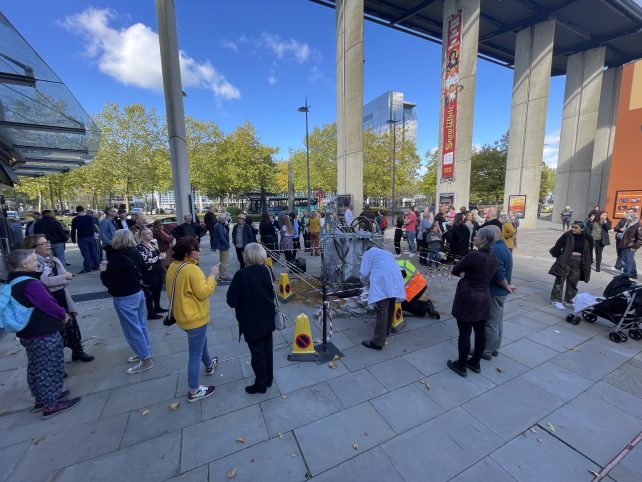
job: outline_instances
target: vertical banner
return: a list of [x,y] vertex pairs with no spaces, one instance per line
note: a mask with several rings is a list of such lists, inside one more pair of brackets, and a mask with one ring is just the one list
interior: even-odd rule
[[457,96],[460,89],[459,75],[461,37],[461,10],[448,18],[448,33],[443,70],[443,95],[444,99],[443,124],[442,159],[441,181],[450,181],[454,179],[454,159],[456,143],[457,101]]
[[526,199],[526,195],[509,195],[508,200],[508,213],[512,212],[516,217],[525,218]]

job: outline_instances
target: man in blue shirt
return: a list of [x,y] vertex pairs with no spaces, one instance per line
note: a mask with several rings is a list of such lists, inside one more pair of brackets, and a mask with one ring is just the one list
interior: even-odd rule
[[77,274],[87,273],[98,269],[99,265],[98,256],[95,247],[95,242],[94,233],[96,229],[92,216],[87,215],[83,206],[77,206],[76,209],[77,214],[72,221],[71,226],[71,239],[73,243],[77,243],[83,259],[83,269]]
[[112,251],[111,241],[117,229],[115,224],[113,220],[118,212],[113,208],[105,208],[105,217],[100,221],[99,228],[100,239],[106,254],[107,261],[109,261]]
[[489,225],[488,227],[492,229],[495,236],[495,242],[492,249],[493,254],[497,261],[497,268],[494,278],[490,284],[491,297],[490,314],[485,326],[486,340],[486,345],[482,358],[489,361],[494,356],[498,356],[498,350],[501,345],[503,330],[503,315],[504,305],[507,295],[515,292],[516,288],[510,285],[512,274],[513,261],[511,252],[504,242],[501,238],[501,231],[497,226]]
[[377,316],[374,334],[371,340],[362,341],[362,345],[368,348],[381,351],[385,345],[386,337],[391,332],[396,300],[405,300],[406,296],[403,277],[394,257],[390,252],[372,245],[363,255],[360,267],[360,275],[362,279],[369,280],[368,304],[374,304]]

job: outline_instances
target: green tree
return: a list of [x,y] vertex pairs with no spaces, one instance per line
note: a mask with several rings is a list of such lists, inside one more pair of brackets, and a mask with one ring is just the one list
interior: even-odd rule
[[504,134],[501,139],[497,141],[492,145],[487,144],[478,149],[474,149],[472,156],[471,170],[470,197],[472,201],[483,204],[498,203],[503,203],[505,177],[507,154],[508,135]]
[[427,151],[425,157],[425,171],[417,186],[417,192],[426,196],[430,200],[435,200],[437,188],[437,177],[439,163],[438,160],[438,151],[436,148],[433,152]]
[[555,191],[556,173],[556,169],[544,164],[542,170],[541,174],[539,196],[539,200],[542,201]]

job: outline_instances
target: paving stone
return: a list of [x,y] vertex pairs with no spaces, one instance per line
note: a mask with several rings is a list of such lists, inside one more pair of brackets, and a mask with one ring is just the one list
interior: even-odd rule
[[642,444],[638,444],[630,453],[609,472],[609,476],[614,480],[618,482],[639,482],[642,478]]
[[397,470],[388,459],[383,451],[380,447],[376,447],[351,459],[311,479],[315,482],[354,482],[373,481],[402,482],[403,480]]
[[588,470],[599,472],[601,468],[542,429],[537,433],[527,431],[525,436],[519,435],[491,455],[494,460],[517,480],[526,482],[555,481],[563,482],[592,480]]
[[118,448],[127,419],[127,414],[122,414],[81,425],[73,425],[53,434],[46,435],[43,439],[33,443],[29,448],[15,470],[11,480],[18,482],[39,475],[46,474],[61,468],[81,462],[113,451]]
[[[431,385],[431,389],[427,391],[427,395],[442,408],[445,410],[449,410],[495,387],[495,384],[482,376],[470,372],[466,378],[461,377],[448,368],[425,379]],[[446,367],[446,360],[442,360],[443,366]]]
[[635,396],[642,398],[642,366],[639,362],[635,363],[633,359],[616,369],[605,377],[605,381]]
[[491,456],[487,456],[451,480],[451,482],[477,482],[482,481],[505,482],[515,482],[515,479],[491,458]]
[[31,444],[31,441],[24,441],[24,442],[13,444],[0,449],[0,467],[2,467],[2,472],[0,472],[0,481],[10,481],[13,470],[21,459]]
[[563,325],[558,324],[546,328],[528,337],[530,339],[539,343],[544,346],[551,348],[559,352],[563,352],[575,347],[592,337],[592,335],[580,334],[578,331]]
[[540,364],[545,362],[559,354],[558,352],[550,348],[548,348],[534,341],[527,338],[524,338],[503,347],[502,348],[502,353],[527,366],[532,368]]
[[629,357],[613,350],[604,340],[596,339],[584,343],[578,347],[578,351],[568,351],[560,355],[553,360],[554,363],[592,380],[597,381],[627,361]]
[[527,318],[518,315],[507,319],[505,317],[503,324],[503,336],[516,340],[526,337],[546,327],[547,325],[528,318]]
[[489,361],[481,360],[482,374],[483,376],[497,385],[504,383],[525,372],[530,369],[528,367],[516,361],[509,357],[502,354],[500,348],[500,352],[498,356]]
[[555,436],[568,444],[584,455],[603,467],[617,454],[640,432],[641,420],[592,395],[583,393],[560,409],[542,419],[540,425],[545,426],[548,422],[555,427]]
[[286,432],[342,410],[343,407],[326,382],[285,395],[269,400],[261,403],[261,408],[267,425],[268,431],[271,436]]
[[245,392],[245,387],[252,384],[255,379],[245,379],[216,387],[215,394],[209,398],[200,402],[202,406],[202,420],[205,420],[246,407],[259,404],[260,402],[281,396],[281,394],[276,384],[269,388],[265,394],[257,394],[251,395]]
[[[259,406],[254,405],[183,429],[180,471],[184,472],[244,449],[269,438],[265,424]],[[240,443],[236,440],[240,437],[244,437],[245,443]]]
[[522,375],[520,378],[542,389],[563,401],[568,401],[591,386],[595,382],[551,362],[546,362]]
[[347,408],[386,393],[386,390],[367,369],[361,370],[347,374],[329,381],[328,384],[344,407]]
[[587,393],[608,403],[642,420],[642,399],[604,381],[600,381],[587,390]]
[[385,394],[371,401],[371,403],[397,433],[407,430],[441,414],[443,410],[429,398],[425,392],[428,391],[425,385],[420,383],[415,383]]
[[[275,371],[280,368],[288,366],[292,366],[298,362],[291,362],[287,360],[287,355],[291,353],[291,346],[282,346],[280,347],[274,347],[273,354],[273,368]],[[251,366],[251,357],[248,355],[237,358],[240,364],[244,378],[254,377],[255,375]]]
[[[374,350],[364,347],[360,343],[356,346],[343,351],[345,357],[341,359],[342,363],[351,371],[356,371],[375,364],[398,357],[411,351],[407,346],[399,341],[400,335],[398,335],[393,338],[388,338],[388,344],[382,351]],[[414,330],[415,333],[420,330]]]
[[507,441],[511,439],[533,425],[543,417],[557,409],[563,404],[559,399],[539,388],[523,380],[516,378],[505,383],[492,390],[487,392],[464,404],[462,407]]
[[282,438],[276,437],[225,457],[209,465],[210,480],[217,481],[227,481],[227,474],[233,467],[237,469],[236,476],[232,479],[236,482],[274,481],[284,482],[291,481],[305,481],[307,469],[292,432],[283,434]]
[[101,392],[83,397],[81,403],[71,411],[63,413],[47,420],[41,420],[39,413],[32,413],[28,411],[23,411],[3,416],[0,421],[11,421],[8,425],[0,424],[2,435],[0,442],[2,446],[30,439],[51,433],[65,430],[71,427],[94,421],[98,419],[108,396],[108,392]]
[[[172,398],[152,405],[147,405],[140,409],[130,412],[128,420],[120,446],[121,448],[151,439],[160,435],[178,430],[201,422],[201,403],[188,403],[185,398],[181,399]],[[178,410],[170,410],[169,405],[178,401],[179,405]],[[143,411],[148,411],[146,415],[142,415]]]
[[[312,475],[316,475],[337,465],[373,447],[394,436],[394,432],[374,408],[366,402],[311,423],[295,430],[294,432],[306,461]],[[353,444],[357,444],[358,449],[353,448]]]
[[442,371],[444,368],[445,361],[457,356],[457,347],[447,341],[404,355],[403,358],[424,375],[429,376],[435,373]]
[[405,345],[412,350],[416,350],[437,344],[457,337],[458,333],[456,322],[452,320],[432,324],[426,327],[411,331],[399,334],[396,338]]
[[107,417],[119,413],[127,412],[164,400],[174,397],[176,392],[176,386],[178,374],[168,376],[139,383],[129,386],[111,390],[109,397],[102,412],[101,417]]
[[[213,385],[218,386],[243,379],[244,377],[239,359],[233,359],[219,363],[212,376],[207,376],[202,367],[199,373],[199,383],[203,385]],[[187,370],[178,373],[178,380],[175,397],[186,396],[188,389],[188,377]]]
[[205,482],[209,480],[209,474],[208,465],[204,465],[167,480],[166,482]]
[[179,469],[181,436],[180,431],[175,431],[146,441],[66,468],[56,480],[62,482],[76,482],[80,480],[90,480],[97,482],[109,482],[116,481],[120,482],[159,481],[164,480],[177,474]]
[[[332,369],[326,364],[317,365],[315,362],[298,363],[274,370],[274,376],[281,392],[287,394],[308,386],[314,385],[344,375],[348,372],[342,360],[336,361],[336,368]],[[357,349],[353,347],[351,350]],[[366,350],[366,348],[360,347]]]
[[448,480],[490,453],[503,443],[501,439],[477,420],[460,408],[456,408],[406,432],[383,444],[383,449],[405,481],[441,481]]
[[402,357],[398,357],[391,360],[387,361],[368,367],[368,371],[388,390],[393,390],[401,387],[420,379],[423,375],[412,366]]
[[[553,325],[563,321],[567,313],[566,311],[563,312],[551,306],[547,306],[543,309],[537,309],[531,310],[523,314],[522,317],[529,318],[548,325]],[[550,290],[552,286],[552,281],[548,289]]]

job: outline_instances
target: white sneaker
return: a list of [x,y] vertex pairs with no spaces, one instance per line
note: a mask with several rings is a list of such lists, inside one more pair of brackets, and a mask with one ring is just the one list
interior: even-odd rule
[[551,304],[556,308],[560,310],[565,310],[565,306],[560,302],[555,301]]
[[614,266],[612,266],[608,268],[610,269],[617,272],[621,272],[622,270],[623,269],[619,269]]
[[197,401],[207,398],[214,394],[215,386],[206,386],[200,385],[197,391],[193,393],[188,391],[187,397],[187,401],[191,403]]
[[129,362],[127,363],[136,363],[140,361],[140,358],[136,355],[129,357],[127,361]]
[[128,374],[134,374],[142,372],[147,370],[153,368],[154,364],[152,358],[150,357],[140,361],[135,365],[127,369],[126,372]]

